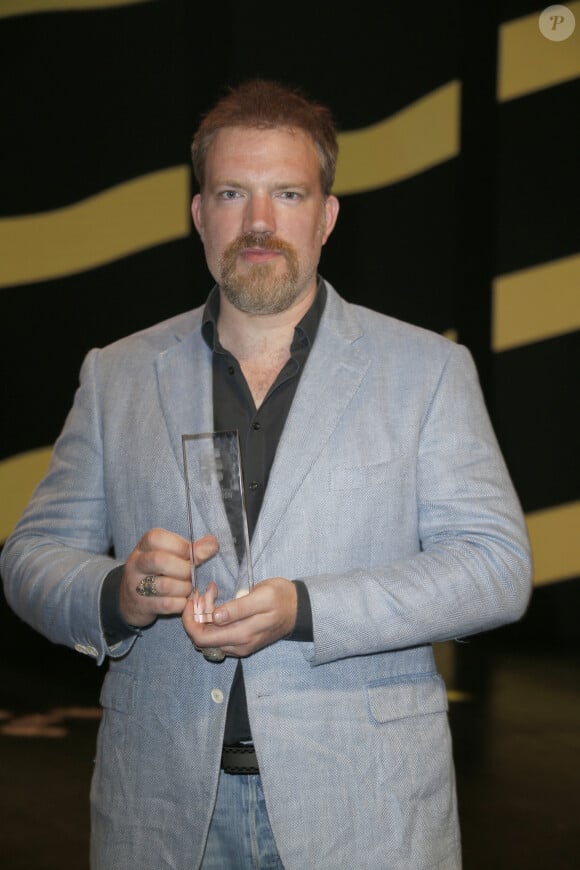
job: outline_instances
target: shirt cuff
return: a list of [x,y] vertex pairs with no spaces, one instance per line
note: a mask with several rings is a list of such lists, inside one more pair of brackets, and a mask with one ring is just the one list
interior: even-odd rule
[[122,575],[125,566],[121,565],[115,568],[106,576],[101,590],[100,607],[101,623],[105,639],[109,647],[140,633],[140,628],[128,625],[121,615],[119,607],[119,593]]
[[294,580],[293,582],[296,588],[297,594],[297,611],[296,620],[294,628],[285,639],[290,641],[313,642],[313,626],[311,605],[308,591],[304,582],[300,580]]

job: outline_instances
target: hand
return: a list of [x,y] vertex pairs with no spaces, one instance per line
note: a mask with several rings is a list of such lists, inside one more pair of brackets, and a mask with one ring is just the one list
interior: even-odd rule
[[196,613],[195,601],[188,600],[182,612],[182,621],[187,634],[197,648],[218,647],[227,655],[235,657],[244,657],[288,635],[294,627],[297,613],[297,593],[294,584],[285,578],[277,577],[258,583],[248,595],[225,602],[214,609],[214,602],[217,590],[214,583],[209,585],[200,609],[206,614],[213,610],[213,622],[199,621],[200,613]]
[[[142,538],[127,559],[121,581],[119,604],[122,617],[130,625],[141,627],[148,625],[161,615],[181,614],[192,591],[190,553],[190,542],[178,535],[160,528],[149,530]],[[206,535],[194,543],[195,564],[201,564],[213,556],[218,551],[218,542],[214,536]],[[137,592],[138,584],[147,576],[155,576],[156,595],[144,596]]]

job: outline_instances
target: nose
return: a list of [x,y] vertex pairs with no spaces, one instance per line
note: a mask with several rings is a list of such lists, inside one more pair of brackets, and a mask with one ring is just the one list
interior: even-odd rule
[[249,232],[274,233],[275,229],[275,221],[273,204],[271,198],[266,194],[253,194],[248,200],[244,214],[244,232]]

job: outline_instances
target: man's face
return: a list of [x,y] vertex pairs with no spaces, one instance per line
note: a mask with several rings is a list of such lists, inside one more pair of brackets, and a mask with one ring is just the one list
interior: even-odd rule
[[274,314],[285,310],[314,290],[321,248],[333,230],[338,211],[338,202],[334,196],[323,198],[320,183],[320,164],[314,144],[305,132],[232,127],[220,130],[208,151],[204,192],[195,196],[192,205],[193,220],[202,240],[209,269],[227,299],[239,310],[257,314]]

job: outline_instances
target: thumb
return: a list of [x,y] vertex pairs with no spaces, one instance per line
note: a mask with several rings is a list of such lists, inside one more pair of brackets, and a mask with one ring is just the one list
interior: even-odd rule
[[219,544],[214,535],[207,535],[194,542],[193,546],[195,563],[197,566],[208,560],[218,552],[219,548]]

